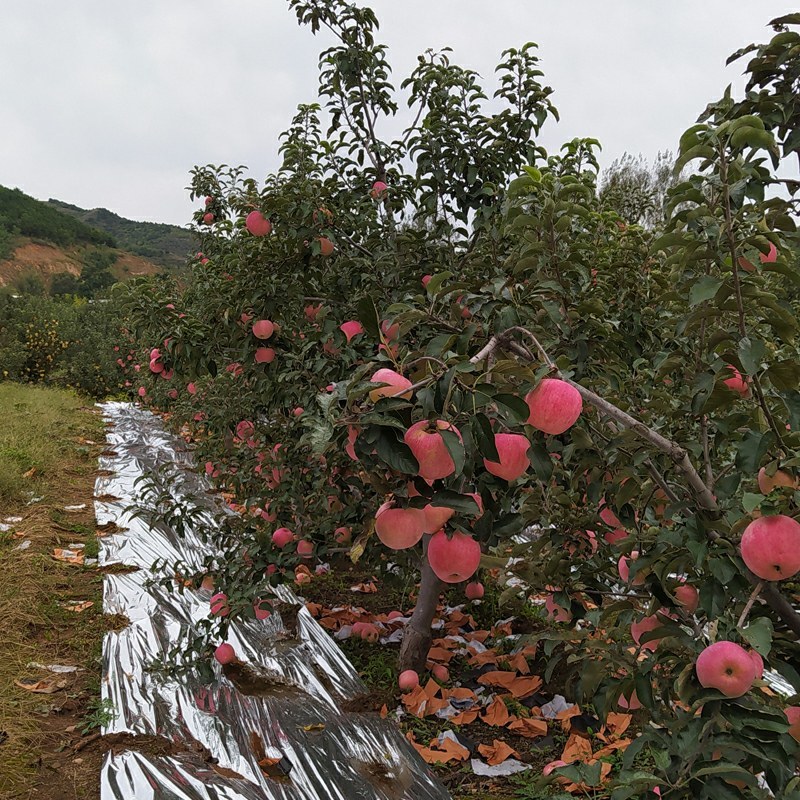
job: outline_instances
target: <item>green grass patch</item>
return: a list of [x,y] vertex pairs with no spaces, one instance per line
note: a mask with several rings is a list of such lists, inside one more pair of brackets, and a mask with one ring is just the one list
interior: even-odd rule
[[0,508],[23,504],[33,497],[44,495],[46,501],[56,487],[52,484],[60,465],[74,460],[79,445],[78,438],[93,430],[97,433],[93,418],[80,410],[86,406],[87,401],[70,391],[12,383],[0,383],[0,409],[2,416],[0,427]]

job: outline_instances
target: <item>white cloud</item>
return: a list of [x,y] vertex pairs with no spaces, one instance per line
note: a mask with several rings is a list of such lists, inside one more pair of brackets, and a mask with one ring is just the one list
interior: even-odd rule
[[[297,104],[315,99],[317,54],[331,39],[297,26],[294,15],[281,0],[143,0],[135,4],[90,0],[55,3],[50,0],[5,0],[0,33],[0,107],[4,110],[0,135],[0,182],[42,198],[52,196],[87,207],[104,206],[129,217],[186,224],[192,211],[185,188],[192,165],[210,163],[247,164],[258,178],[277,165],[278,134],[287,126]],[[396,86],[415,63],[416,54],[430,47],[453,46],[455,61],[479,71],[489,82],[501,50],[531,40],[538,41],[546,82],[554,88],[562,124],[548,123],[541,140],[551,150],[575,136],[594,136],[603,142],[605,163],[627,150],[649,155],[675,146],[679,135],[744,67],[723,67],[727,55],[744,44],[769,37],[768,19],[794,10],[789,3],[772,0],[710,0],[664,4],[642,0],[561,0],[504,0],[490,4],[476,0],[372,0],[382,24],[379,38],[389,44]]]

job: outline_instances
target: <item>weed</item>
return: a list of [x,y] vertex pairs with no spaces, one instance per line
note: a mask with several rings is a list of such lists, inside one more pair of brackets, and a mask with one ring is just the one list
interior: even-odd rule
[[100,728],[107,726],[117,718],[118,714],[112,701],[108,698],[101,700],[95,696],[87,705],[87,713],[79,727],[80,730],[84,735],[96,728]]

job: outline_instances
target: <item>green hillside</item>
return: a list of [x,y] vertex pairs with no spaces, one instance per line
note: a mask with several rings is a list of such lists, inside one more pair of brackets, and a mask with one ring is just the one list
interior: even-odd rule
[[109,232],[99,230],[72,216],[62,213],[57,209],[25,194],[18,189],[10,189],[0,186],[0,259],[8,256],[12,252],[14,239],[21,236],[49,242],[61,247],[88,245],[116,247],[117,243]]
[[165,268],[178,269],[184,266],[188,256],[197,249],[197,242],[194,234],[177,226],[167,224],[135,221],[124,218],[104,208],[88,210],[54,199],[49,199],[48,206],[113,237],[118,247],[141,256]]

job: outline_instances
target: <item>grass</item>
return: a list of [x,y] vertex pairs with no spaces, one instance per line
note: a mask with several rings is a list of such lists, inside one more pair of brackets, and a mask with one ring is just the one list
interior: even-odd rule
[[[79,730],[112,710],[97,706],[103,635],[111,623],[102,613],[102,575],[94,568],[60,562],[52,557],[53,549],[83,541],[89,556],[97,552],[92,499],[98,455],[104,439],[102,419],[87,401],[68,391],[2,382],[0,390],[0,521],[9,516],[23,517],[0,541],[0,708],[0,730],[7,734],[0,761],[0,796],[21,799],[54,795],[52,787],[40,787],[40,779],[45,772],[64,782],[65,773],[58,759],[71,764],[70,750],[60,753],[73,727]],[[68,685],[52,694],[33,693],[17,686],[14,681],[25,678],[37,680],[52,676],[29,663],[75,665],[82,671],[62,676]],[[70,793],[58,797],[82,798],[97,797],[97,775],[86,780],[69,780]],[[63,603],[90,600],[95,605],[80,613],[68,610]],[[64,507],[85,504],[83,512],[65,512]],[[37,765],[40,759],[51,766],[42,771]],[[27,549],[17,550],[18,543],[29,541]],[[41,499],[28,505],[32,496]]]
[[102,435],[96,426],[86,428],[87,414],[81,411],[87,403],[75,393],[22,384],[0,383],[0,409],[3,413],[0,428],[0,509],[25,503],[32,497],[46,492],[65,462],[75,455],[75,435],[88,431],[97,436]]

